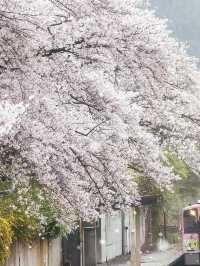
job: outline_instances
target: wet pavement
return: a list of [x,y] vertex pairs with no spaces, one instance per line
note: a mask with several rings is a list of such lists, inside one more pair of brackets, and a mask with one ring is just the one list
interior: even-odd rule
[[[147,254],[142,254],[141,257],[141,266],[167,266],[177,258],[181,255],[181,251],[174,247],[170,247],[168,250],[164,251],[159,251]],[[128,257],[120,257],[115,259],[111,261],[101,265],[102,266],[131,266],[130,257],[131,256],[126,256]]]
[[[181,255],[181,252],[176,249],[172,248],[166,251],[163,251],[155,252],[151,254],[146,255],[142,255],[141,262],[141,266],[166,266],[168,265],[176,259]],[[128,262],[127,266],[132,264]]]

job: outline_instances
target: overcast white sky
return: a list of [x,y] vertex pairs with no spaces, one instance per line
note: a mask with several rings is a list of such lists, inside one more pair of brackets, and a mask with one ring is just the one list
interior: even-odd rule
[[168,18],[169,20],[169,28],[175,32],[175,35],[179,40],[188,42],[190,45],[189,53],[195,56],[200,58],[200,0],[150,0],[153,8],[156,9],[156,14],[161,17]]

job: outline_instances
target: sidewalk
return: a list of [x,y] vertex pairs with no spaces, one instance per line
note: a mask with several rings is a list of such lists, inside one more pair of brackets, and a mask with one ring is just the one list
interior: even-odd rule
[[[172,247],[171,248],[165,251],[160,252],[160,251],[155,252],[148,254],[142,254],[141,259],[141,266],[166,266],[177,258],[181,253],[176,248]],[[126,256],[128,257],[119,257],[111,261],[106,264],[102,264],[101,266],[131,266],[130,257],[131,256]]]

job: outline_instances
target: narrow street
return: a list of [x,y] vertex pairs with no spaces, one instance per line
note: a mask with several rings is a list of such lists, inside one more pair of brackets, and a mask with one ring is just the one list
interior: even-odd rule
[[172,248],[166,251],[158,252],[156,252],[151,254],[145,255],[142,256],[141,261],[141,266],[166,266],[177,258],[181,253],[176,249]]
[[[166,251],[162,251],[162,252],[159,251],[148,254],[142,254],[141,259],[141,266],[166,266],[176,259],[181,253],[180,251],[173,247],[172,247]],[[130,257],[120,257],[106,264],[101,265],[103,266],[131,266]]]

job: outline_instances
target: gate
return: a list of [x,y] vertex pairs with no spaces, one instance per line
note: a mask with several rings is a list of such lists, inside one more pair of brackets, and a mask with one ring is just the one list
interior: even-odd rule
[[96,239],[96,227],[88,227],[84,228],[84,250],[85,266],[96,266],[97,262],[96,263],[97,257]]
[[83,265],[86,266],[96,266],[97,264],[97,233],[96,228],[97,230],[96,224],[97,223],[93,224],[84,223],[83,225],[83,229],[82,234],[83,241],[82,254],[80,248],[81,247],[80,242],[80,231],[78,230],[68,235],[62,240],[63,260],[63,266],[80,266],[81,264],[81,257],[83,260]]
[[63,266],[80,266],[80,239],[79,232],[77,229],[77,231],[70,233],[72,234],[67,235],[67,237],[63,238],[62,242],[63,256]]

